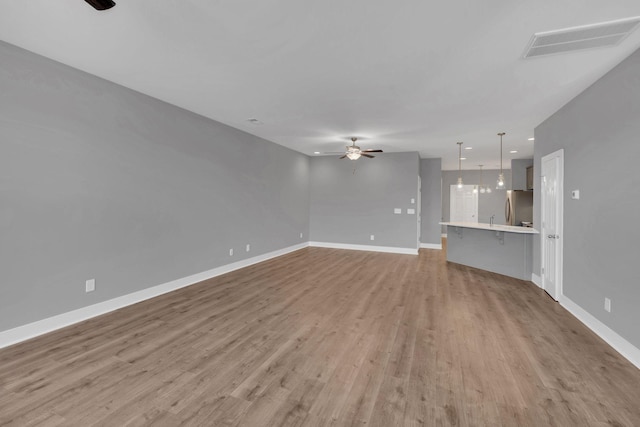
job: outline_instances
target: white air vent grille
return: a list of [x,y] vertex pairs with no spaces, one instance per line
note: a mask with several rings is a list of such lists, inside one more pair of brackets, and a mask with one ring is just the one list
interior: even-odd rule
[[632,32],[637,28],[640,23],[640,17],[636,17],[626,19],[558,30],[546,32],[536,33],[532,36],[524,55],[525,58],[561,53],[579,50],[617,45]]

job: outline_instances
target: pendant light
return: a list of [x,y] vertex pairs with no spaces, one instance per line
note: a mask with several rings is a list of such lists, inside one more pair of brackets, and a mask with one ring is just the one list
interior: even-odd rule
[[504,176],[503,171],[503,137],[505,134],[505,132],[501,132],[497,134],[500,136],[500,173],[498,177],[496,188],[498,190],[505,190],[506,188]]
[[492,190],[491,189],[489,186],[485,186],[483,183],[483,165],[479,165],[480,171],[480,181],[479,192],[482,194],[487,193],[491,193]]
[[457,142],[457,143],[459,147],[459,177],[457,183],[457,188],[460,192],[463,188],[463,182],[461,174],[461,149],[463,142]]

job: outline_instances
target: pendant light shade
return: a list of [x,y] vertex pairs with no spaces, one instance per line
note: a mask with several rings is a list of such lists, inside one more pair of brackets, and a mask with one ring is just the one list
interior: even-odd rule
[[462,190],[464,185],[463,182],[461,174],[461,149],[463,142],[457,142],[459,149],[459,175],[457,183],[457,188],[460,192]]
[[483,194],[492,192],[491,188],[489,186],[485,186],[483,182],[483,165],[479,165],[480,171],[480,178],[479,193]]
[[503,170],[503,137],[505,134],[505,132],[501,132],[497,134],[500,136],[500,173],[497,180],[496,189],[499,190],[504,190],[507,188],[506,187]]

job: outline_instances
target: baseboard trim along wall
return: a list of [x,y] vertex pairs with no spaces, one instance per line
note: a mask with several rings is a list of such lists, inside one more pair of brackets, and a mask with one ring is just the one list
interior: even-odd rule
[[541,277],[533,273],[532,272],[531,278],[531,282],[532,282],[537,286],[540,288],[542,288],[542,284]]
[[348,244],[310,241],[308,246],[314,247],[318,247],[340,249],[367,251],[379,252],[394,253],[403,254],[418,255],[418,248],[408,248],[392,247],[378,246],[360,245]]
[[6,347],[89,319],[179,289],[242,268],[299,250],[310,245],[306,242],[229,264],[196,274],[142,290],[89,306],[78,309],[4,331],[0,332],[0,348]]
[[420,246],[420,248],[442,250],[442,245],[440,244],[425,243],[421,243]]
[[566,296],[562,295],[559,302],[566,309],[575,317],[579,320],[628,360],[640,369],[640,349],[636,347],[600,321]]

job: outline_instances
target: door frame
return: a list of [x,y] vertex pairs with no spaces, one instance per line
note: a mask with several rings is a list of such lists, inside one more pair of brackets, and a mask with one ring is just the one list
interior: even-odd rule
[[550,295],[558,302],[563,294],[563,245],[564,235],[563,231],[564,205],[564,149],[561,149],[541,157],[540,166],[541,171],[540,180],[541,221],[540,234],[541,243],[540,246],[541,256],[540,260],[542,288],[547,292],[545,265],[544,266],[546,252],[545,247],[546,232],[544,227],[545,215],[544,179],[545,175],[544,165],[545,161],[558,157],[557,183],[558,182],[556,206],[557,219],[556,228],[556,234],[560,237],[556,239],[556,278],[555,295]]

